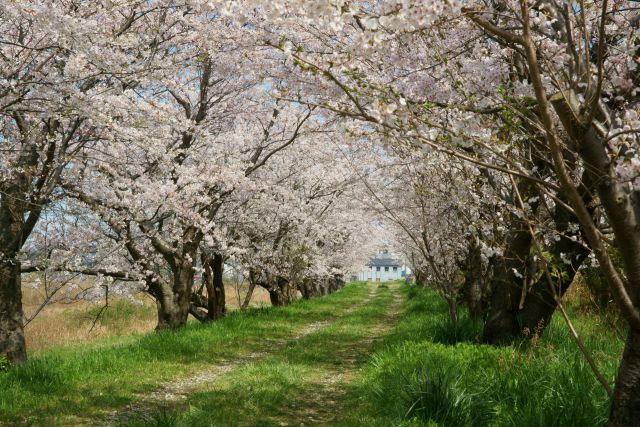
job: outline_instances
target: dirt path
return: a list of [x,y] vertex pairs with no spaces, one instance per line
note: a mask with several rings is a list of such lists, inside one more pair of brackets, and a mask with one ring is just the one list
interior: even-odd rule
[[[127,420],[155,413],[159,407],[166,409],[179,407],[187,398],[191,394],[205,389],[217,380],[238,368],[247,364],[267,357],[283,349],[292,343],[331,325],[333,322],[324,320],[310,324],[291,338],[271,341],[268,350],[254,352],[247,355],[220,361],[214,366],[191,376],[175,380],[164,384],[156,390],[141,396],[138,400],[119,410],[114,411],[102,420],[101,424],[106,426],[126,424]],[[368,303],[377,295],[377,285],[372,287],[367,297],[343,312],[340,317],[347,316]],[[95,424],[95,420],[91,421],[87,420],[87,425]]]
[[326,425],[334,425],[344,412],[346,399],[348,395],[348,387],[357,376],[361,366],[367,359],[375,342],[383,338],[394,326],[399,316],[404,300],[398,292],[398,285],[392,285],[393,301],[389,306],[384,316],[364,335],[355,341],[351,341],[342,345],[336,344],[335,356],[340,362],[326,367],[321,374],[308,383],[305,393],[297,396],[288,413],[275,422],[283,426]]

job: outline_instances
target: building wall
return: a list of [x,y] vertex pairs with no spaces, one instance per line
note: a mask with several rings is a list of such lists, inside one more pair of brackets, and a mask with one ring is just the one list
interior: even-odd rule
[[404,277],[402,273],[409,274],[408,270],[405,265],[400,267],[398,267],[397,271],[393,271],[393,267],[389,267],[389,271],[385,271],[385,267],[381,267],[379,272],[376,269],[376,267],[370,267],[358,273],[358,281],[370,281],[374,282],[378,281],[382,282],[392,280],[399,280]]

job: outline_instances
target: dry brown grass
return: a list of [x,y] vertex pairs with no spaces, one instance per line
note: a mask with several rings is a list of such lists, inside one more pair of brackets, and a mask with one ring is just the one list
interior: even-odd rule
[[[55,303],[47,306],[26,326],[25,331],[28,351],[37,351],[54,346],[91,341],[97,339],[128,335],[134,333],[146,332],[152,330],[156,324],[154,303],[148,298],[144,298],[142,306],[135,306],[136,314],[127,319],[122,319],[117,323],[97,321],[94,327],[93,323],[102,305],[81,301],[68,304],[62,303]],[[25,304],[25,312],[28,317],[37,308],[37,304]],[[112,306],[108,310],[113,309],[114,303],[118,308],[120,304],[132,304],[123,300],[110,301]]]
[[[93,325],[97,313],[103,304],[80,301],[69,303],[55,303],[47,306],[26,326],[25,331],[27,347],[31,353],[55,346],[77,343],[147,332],[153,330],[156,324],[155,304],[149,296],[141,295],[142,305],[135,305],[127,301],[117,299],[110,301],[109,315],[100,320]],[[27,287],[23,292],[23,299],[25,314],[29,317],[38,307],[43,298],[41,292]],[[246,292],[246,285],[236,285],[230,284],[225,286],[228,311],[238,310],[238,289],[242,301]],[[256,288],[251,299],[250,307],[270,306],[269,293],[261,288]]]
[[569,288],[566,292],[563,298],[565,305],[572,305],[574,306],[583,305],[586,303],[590,303],[591,299],[590,292],[580,272],[577,272],[572,283]]
[[[227,310],[233,311],[238,309],[242,301],[244,300],[248,287],[247,283],[229,283],[225,285],[226,302]],[[268,291],[260,287],[256,287],[252,295],[250,303],[250,307],[258,307],[269,306],[271,305]]]

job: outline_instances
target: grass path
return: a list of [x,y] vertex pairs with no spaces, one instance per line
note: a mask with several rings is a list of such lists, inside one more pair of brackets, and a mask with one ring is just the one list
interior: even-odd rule
[[155,406],[155,411],[133,420],[129,419],[129,425],[184,425],[215,426],[234,425],[263,426],[310,425],[335,425],[341,423],[341,416],[350,414],[350,408],[357,404],[357,396],[353,395],[350,385],[359,374],[359,369],[369,358],[374,343],[383,337],[394,325],[404,301],[398,292],[397,285],[379,287],[365,300],[346,311],[337,318],[305,334],[301,334],[263,357],[244,361],[223,374],[184,395],[179,405],[171,404]]
[[[307,336],[316,333],[332,324],[330,320],[324,319],[312,323],[296,333],[293,337],[282,338],[270,340],[268,347],[242,356],[220,360],[214,365],[186,377],[176,379],[163,384],[157,389],[140,395],[139,398],[125,407],[115,411],[103,420],[104,425],[117,425],[126,424],[130,419],[153,420],[157,416],[159,407],[165,413],[170,407],[174,412],[185,405],[183,403],[191,394],[205,390],[217,381],[235,370],[248,364],[256,363],[277,353],[303,339]],[[377,294],[377,286],[373,285],[370,289],[368,296],[342,312],[341,317],[347,316],[369,303]]]
[[369,358],[376,342],[389,335],[404,301],[398,285],[354,283],[331,295],[306,301],[297,301],[289,306],[254,310],[234,314],[211,324],[191,324],[176,332],[153,333],[49,349],[30,358],[28,363],[0,374],[0,425],[46,425],[219,426],[238,425],[257,426],[354,424],[348,416],[357,405],[360,394],[352,385],[361,375],[361,367]]
[[[333,425],[344,422],[343,418],[346,413],[350,412],[351,407],[357,405],[357,396],[350,395],[350,386],[357,377],[361,366],[369,359],[370,353],[376,342],[380,340],[394,327],[399,315],[404,300],[399,294],[394,293],[392,302],[387,308],[383,316],[377,319],[376,323],[352,340],[342,342],[340,334],[333,335],[334,340],[328,339],[334,349],[334,354],[322,361],[322,371],[318,377],[311,377],[304,392],[297,395],[290,406],[290,410],[279,420],[279,425]],[[336,329],[343,333],[353,326],[345,322]],[[392,285],[391,289],[395,291],[398,285]]]
[[[458,329],[451,326],[446,303],[431,290],[397,285],[354,283],[329,296],[294,303],[289,306],[235,313],[220,321],[204,325],[193,324],[173,333],[154,333],[42,351],[24,365],[0,374],[0,425],[54,425],[203,426],[407,426],[548,426],[605,425],[608,412],[608,397],[579,353],[561,319],[555,318],[541,337],[498,348],[476,343],[481,325],[473,322],[463,309]],[[623,342],[611,335],[608,324],[578,311],[572,314],[585,342],[608,379],[614,380]]]

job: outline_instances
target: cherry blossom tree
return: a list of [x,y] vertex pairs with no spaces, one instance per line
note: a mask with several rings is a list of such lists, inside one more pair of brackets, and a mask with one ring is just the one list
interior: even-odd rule
[[[11,2],[0,5],[1,50],[2,72],[0,83],[0,108],[2,123],[0,169],[0,354],[15,362],[25,361],[26,355],[24,343],[19,253],[37,224],[44,208],[58,189],[60,181],[72,168],[74,157],[90,148],[99,136],[103,123],[91,120],[88,110],[94,111],[96,106],[101,106],[105,118],[110,116],[113,92],[119,79],[134,79],[141,66],[129,66],[125,72],[120,68],[128,52],[145,52],[146,42],[130,33],[145,33],[142,23],[153,23],[162,12],[154,6],[138,1],[121,7],[102,3],[77,5],[70,2],[51,3],[47,1]],[[140,63],[145,62],[141,53]]]

